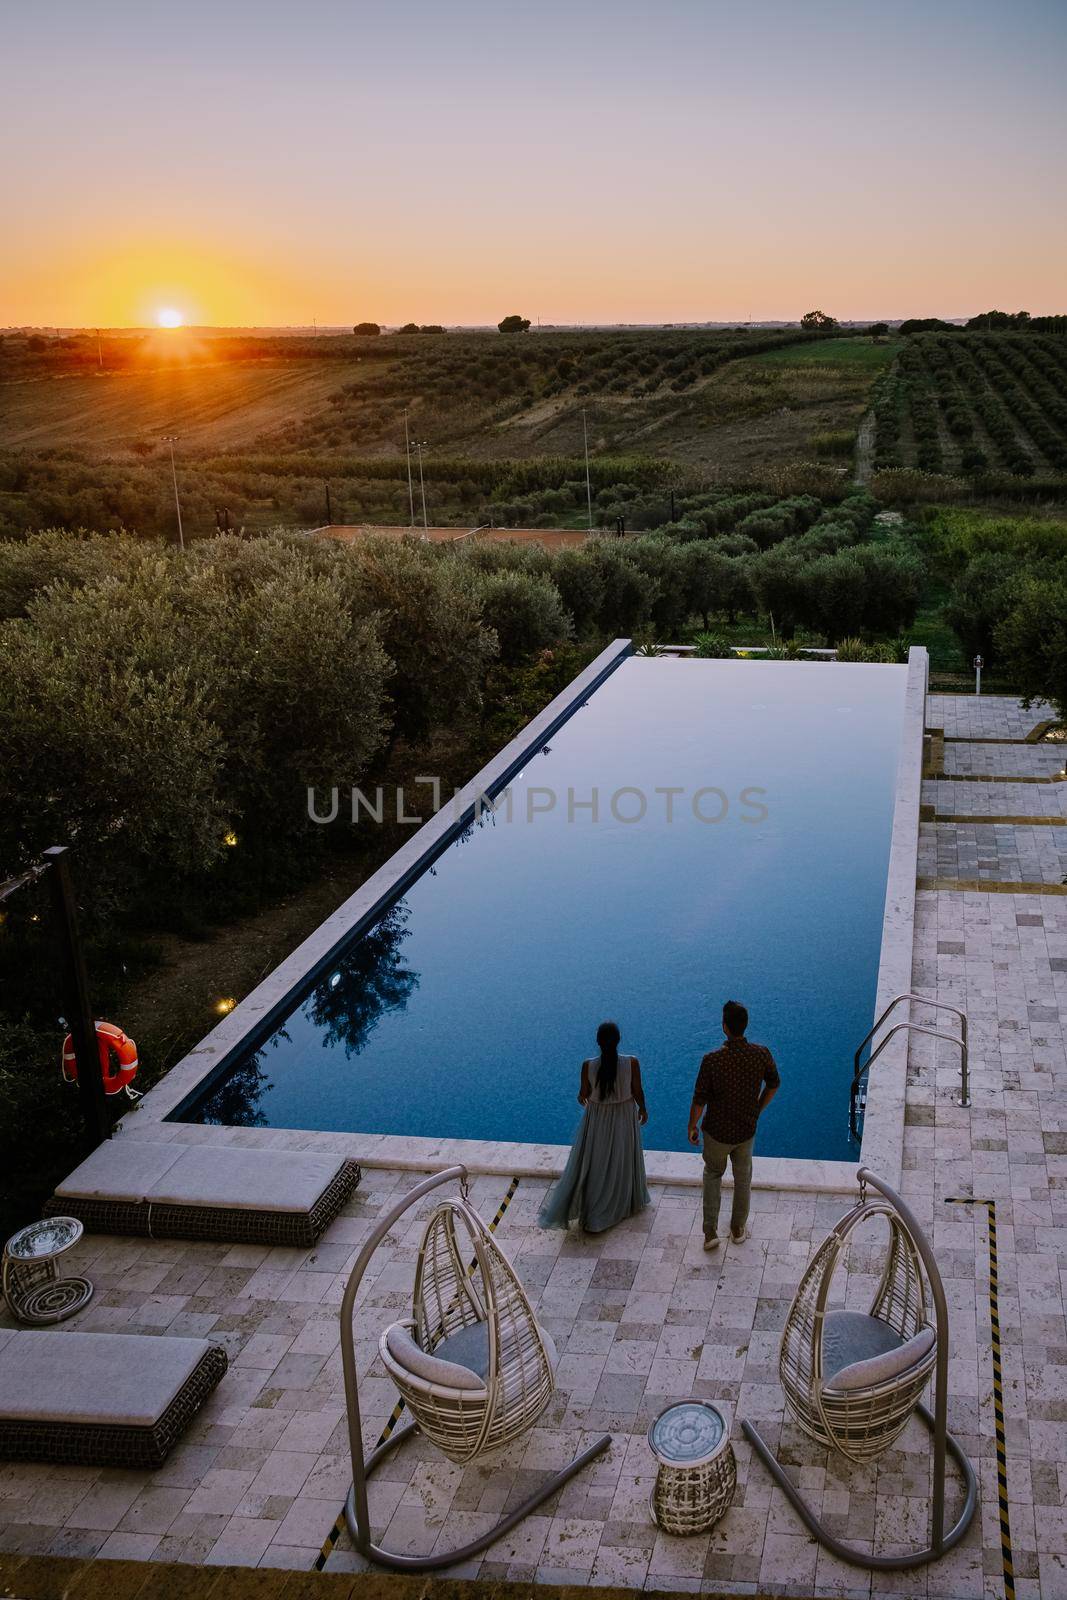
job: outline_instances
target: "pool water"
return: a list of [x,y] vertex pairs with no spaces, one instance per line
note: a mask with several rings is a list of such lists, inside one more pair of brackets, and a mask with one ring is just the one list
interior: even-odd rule
[[580,1061],[595,1052],[596,1026],[611,1017],[622,1030],[622,1049],[641,1061],[649,1112],[646,1148],[685,1149],[688,1106],[702,1053],[721,1044],[721,1003],[733,997],[750,1007],[749,1037],[770,1046],[780,1067],[782,1090],[761,1121],[757,1150],[774,1155],[848,1159],[847,1110],[852,1054],[873,1018],[906,675],[904,666],[628,658],[509,785],[510,807],[484,813],[329,970],[271,1037],[184,1114],[190,1120],[360,1132],[566,1143],[575,1134]]

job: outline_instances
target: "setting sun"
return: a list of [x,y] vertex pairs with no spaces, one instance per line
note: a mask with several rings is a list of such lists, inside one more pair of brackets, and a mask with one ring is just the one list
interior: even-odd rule
[[156,320],[159,327],[174,329],[182,327],[184,322],[183,314],[175,308],[162,308],[157,312]]

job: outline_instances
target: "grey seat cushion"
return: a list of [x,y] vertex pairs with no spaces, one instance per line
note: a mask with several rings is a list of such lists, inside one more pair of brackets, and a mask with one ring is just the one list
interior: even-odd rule
[[824,1383],[838,1390],[851,1391],[884,1382],[904,1373],[923,1359],[934,1345],[936,1336],[931,1328],[922,1329],[910,1340],[904,1341],[896,1330],[882,1320],[857,1312],[833,1311],[824,1318],[822,1353]]
[[476,1373],[483,1381],[488,1372],[489,1354],[488,1324],[478,1323],[467,1327],[439,1342],[433,1352],[434,1357],[443,1361],[456,1363]]
[[[488,1371],[488,1334],[486,1324],[478,1324],[466,1328],[444,1340],[436,1346],[434,1354],[467,1366],[484,1377]],[[538,1324],[538,1330],[545,1347],[551,1369],[555,1371],[558,1361],[557,1351],[551,1335]]]
[[126,1334],[16,1330],[0,1346],[0,1420],[139,1427],[154,1427],[212,1345],[205,1339]]
[[484,1350],[481,1355],[482,1368],[481,1373],[465,1361],[454,1359],[452,1351],[444,1356],[423,1351],[415,1341],[408,1329],[399,1322],[388,1327],[383,1337],[389,1355],[405,1370],[425,1382],[456,1390],[485,1393],[484,1373],[488,1362],[487,1338],[484,1324],[463,1331],[438,1345],[437,1352],[464,1340],[463,1350],[478,1356],[474,1340],[465,1340],[467,1334],[481,1334]]
[[[488,1324],[478,1323],[462,1329],[437,1344],[431,1355],[423,1351],[403,1324],[393,1324],[384,1335],[389,1353],[398,1363],[424,1380],[459,1389],[483,1389],[489,1366]],[[557,1362],[556,1350],[552,1337],[542,1328],[538,1328],[554,1372]]]
[[94,1199],[211,1208],[293,1213],[309,1213],[345,1163],[338,1157],[318,1152],[300,1152],[248,1149],[229,1146],[164,1144],[120,1136],[103,1144],[56,1189],[58,1199]]

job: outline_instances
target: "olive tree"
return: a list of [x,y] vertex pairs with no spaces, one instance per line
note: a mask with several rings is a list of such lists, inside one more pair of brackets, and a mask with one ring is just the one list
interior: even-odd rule
[[1028,575],[1021,580],[1012,608],[995,630],[996,646],[1004,665],[1028,701],[1044,699],[1053,703],[1060,719],[1067,719],[1067,580],[1060,574]]
[[522,572],[505,570],[488,574],[481,579],[479,589],[483,622],[496,636],[502,661],[511,666],[533,652],[569,638],[572,631],[571,621],[563,606],[558,590],[548,579]]
[[496,641],[482,624],[480,599],[474,574],[450,555],[409,540],[373,539],[351,546],[334,546],[320,558],[329,562],[344,602],[357,616],[372,619],[395,670],[389,684],[396,729],[407,737],[419,737],[437,727],[451,725],[473,712],[478,707],[485,670],[496,652]]

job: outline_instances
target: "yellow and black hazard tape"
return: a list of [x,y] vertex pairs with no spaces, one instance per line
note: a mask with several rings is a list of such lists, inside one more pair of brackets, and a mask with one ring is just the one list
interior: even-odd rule
[[[346,1526],[345,1512],[343,1508],[323,1543],[314,1565],[314,1570],[323,1571],[329,1558]],[[489,1232],[493,1234],[504,1216],[518,1188],[520,1179],[516,1176],[511,1179],[509,1187],[489,1225]],[[393,1433],[405,1410],[405,1402],[401,1399],[394,1408],[377,1442],[376,1449],[386,1443]],[[466,1275],[472,1276],[477,1266],[477,1260],[471,1260]]]
[[1015,1600],[1015,1584],[1007,1475],[1001,1339],[999,1312],[996,1206],[995,1200],[964,1197],[947,1197],[947,1203],[965,1205],[985,1205],[987,1212],[989,1273],[989,1296],[998,1494],[998,1505],[1001,1540],[1002,1565],[1005,1600]]

